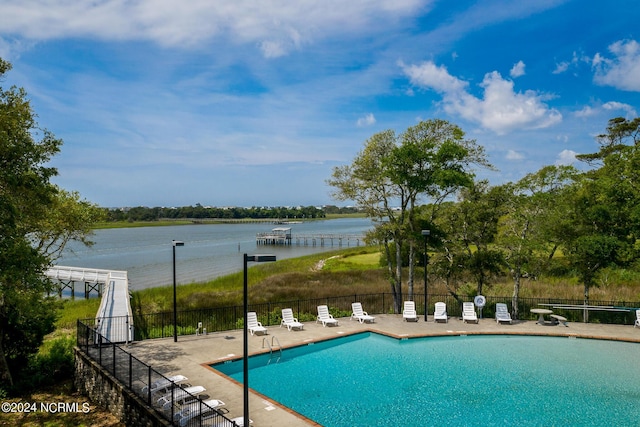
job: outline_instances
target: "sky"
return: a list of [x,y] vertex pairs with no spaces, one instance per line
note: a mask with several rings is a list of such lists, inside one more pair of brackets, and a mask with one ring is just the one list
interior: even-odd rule
[[348,0],[235,0],[231,1],[117,0],[0,0],[0,56],[14,65],[0,85],[24,87],[40,124],[65,142],[52,164],[59,172],[53,183],[103,207],[142,206],[280,206],[346,204],[331,198],[332,188],[326,184],[334,167],[351,163],[372,135],[390,128],[399,133],[425,119],[444,119],[461,127],[468,138],[483,146],[496,171],[476,170],[476,176],[495,185],[517,180],[549,164],[578,164],[574,155],[598,151],[596,136],[605,132],[608,120],[615,117],[635,118],[640,110],[640,3],[635,0]]

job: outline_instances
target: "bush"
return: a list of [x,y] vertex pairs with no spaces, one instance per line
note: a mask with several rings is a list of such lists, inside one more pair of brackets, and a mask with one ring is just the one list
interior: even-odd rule
[[16,375],[14,389],[21,394],[27,393],[40,388],[49,386],[73,377],[74,369],[74,358],[73,349],[75,345],[75,338],[72,336],[66,336],[47,341],[40,351],[29,359],[27,366]]

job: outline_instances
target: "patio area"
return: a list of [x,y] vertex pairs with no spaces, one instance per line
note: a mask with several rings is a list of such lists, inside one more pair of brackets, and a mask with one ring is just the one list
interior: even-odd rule
[[[463,323],[460,318],[450,318],[448,323],[434,323],[432,316],[427,323],[421,318],[416,322],[405,322],[401,315],[376,314],[375,323],[362,323],[348,318],[340,318],[338,327],[323,327],[320,323],[306,322],[302,331],[288,331],[286,327],[269,326],[267,335],[249,336],[249,354],[255,354],[269,351],[268,345],[263,349],[263,342],[270,344],[274,335],[283,348],[301,345],[355,333],[367,331],[377,332],[399,338],[434,336],[484,334],[510,334],[576,337],[620,340],[640,343],[640,329],[627,325],[614,325],[571,323],[566,327],[562,324],[555,326],[541,325],[534,321],[515,321],[511,324],[497,324],[493,318],[480,319],[478,324]],[[167,376],[179,374],[186,376],[189,384],[202,386],[206,389],[205,396],[225,402],[229,418],[241,417],[243,413],[243,390],[242,385],[218,373],[208,366],[213,363],[242,357],[243,341],[242,329],[201,335],[180,336],[176,344],[172,338],[157,339],[134,342],[122,348]],[[250,417],[256,427],[279,426],[306,426],[318,425],[259,394],[251,392],[250,397]]]

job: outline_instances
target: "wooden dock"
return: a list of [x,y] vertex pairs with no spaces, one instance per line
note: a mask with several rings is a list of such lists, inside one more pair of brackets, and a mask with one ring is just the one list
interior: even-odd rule
[[60,266],[53,266],[44,272],[48,278],[54,281],[59,296],[61,299],[64,291],[69,290],[71,298],[75,300],[76,284],[84,284],[84,296],[87,300],[90,296],[91,292],[96,292],[98,297],[101,297],[109,276],[111,270],[107,270],[88,268],[70,267]]
[[353,234],[306,234],[292,235],[290,229],[281,228],[272,230],[272,232],[258,233],[256,236],[256,243],[259,245],[285,245],[312,246],[336,246],[340,247],[345,246],[359,246],[364,243],[364,236]]
[[98,311],[95,318],[96,324],[96,331],[103,337],[107,338],[110,342],[115,343],[128,342],[133,341],[134,333],[133,317],[130,302],[130,295],[128,287],[128,277],[126,271],[111,271],[108,278]]
[[89,294],[92,290],[96,291],[101,298],[101,302],[95,319],[97,332],[111,342],[129,342],[133,340],[133,319],[130,300],[128,275],[126,271],[93,269],[76,267],[52,266],[44,273],[48,278],[58,282],[58,291],[61,296],[64,289],[70,289],[72,298],[74,295],[75,283],[84,283],[85,289],[85,298],[89,298]]
[[291,245],[292,240],[291,229],[290,227],[278,227],[273,229],[269,232],[264,232],[256,234],[256,243],[259,245]]

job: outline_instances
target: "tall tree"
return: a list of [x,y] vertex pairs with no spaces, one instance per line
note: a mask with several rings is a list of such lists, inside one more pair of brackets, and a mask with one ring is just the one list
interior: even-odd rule
[[466,271],[474,277],[477,285],[476,294],[482,294],[484,286],[489,283],[490,278],[500,273],[503,262],[501,253],[492,247],[497,233],[498,222],[503,213],[504,196],[498,187],[490,187],[487,181],[478,181],[458,192],[458,202],[447,204],[446,210],[436,219],[436,223],[444,231],[446,236],[442,241],[448,261],[440,266],[446,274],[454,273],[456,269]]
[[539,271],[537,259],[551,259],[559,244],[559,238],[554,233],[562,233],[564,228],[557,225],[565,223],[567,188],[571,186],[579,173],[570,166],[546,166],[536,173],[528,174],[516,183],[502,186],[505,199],[503,215],[500,219],[497,243],[502,250],[514,282],[512,297],[512,315],[518,319],[518,302],[522,279],[528,270],[529,275],[537,276]]
[[[24,364],[29,355],[36,352],[45,334],[51,332],[55,319],[55,301],[46,297],[51,285],[44,277],[43,272],[69,239],[85,241],[91,222],[101,216],[95,206],[80,201],[77,195],[63,192],[49,181],[57,173],[56,169],[47,165],[53,156],[59,152],[62,141],[45,129],[39,128],[24,89],[13,86],[7,89],[0,86],[0,382],[3,387],[11,386],[13,382],[13,372]],[[0,58],[0,83],[11,68],[9,63]]]
[[[640,232],[640,117],[630,120],[618,117],[609,121],[606,133],[598,136],[600,148],[596,153],[577,156],[597,168],[584,173],[575,190],[569,217],[571,221],[570,232],[564,234],[564,248],[571,263],[578,273],[584,285],[584,298],[585,306],[589,301],[589,288],[594,285],[597,272],[611,264],[627,266],[640,256],[637,246]],[[588,311],[583,316],[588,319]]]
[[399,230],[403,216],[397,217],[394,210],[394,200],[403,199],[403,195],[400,189],[393,185],[386,173],[385,159],[390,156],[396,145],[397,138],[394,131],[388,130],[373,135],[366,141],[363,148],[350,165],[342,165],[333,169],[332,178],[326,181],[336,189],[331,196],[338,200],[351,200],[364,210],[367,215],[377,224],[369,235],[370,240],[382,243],[386,256],[388,276],[394,301],[402,301],[402,294],[401,287],[396,278],[402,274],[394,269],[394,260],[397,255],[390,242],[395,242],[399,251],[402,240],[402,235]]
[[351,165],[334,168],[333,177],[327,182],[337,189],[333,196],[341,200],[354,200],[372,216],[381,222],[376,236],[382,237],[386,252],[390,253],[389,242],[394,241],[394,258],[388,257],[388,269],[394,272],[391,281],[395,312],[399,312],[402,307],[402,248],[406,243],[409,248],[409,297],[413,298],[413,286],[416,246],[419,233],[414,212],[420,198],[430,199],[432,206],[437,206],[448,196],[464,186],[470,185],[473,181],[472,166],[490,167],[483,149],[472,140],[465,139],[463,131],[457,126],[443,120],[427,120],[409,128],[398,137],[390,130],[375,135],[366,143],[363,151],[358,154]]
[[[447,197],[462,187],[471,185],[473,177],[467,167],[472,163],[481,163],[485,161],[484,156],[475,156],[483,153],[481,147],[476,146],[474,141],[464,139],[464,132],[458,127],[444,120],[427,120],[409,128],[400,135],[400,144],[394,148],[391,155],[387,159],[390,181],[397,186],[402,195],[399,215],[401,219],[401,226],[407,230],[402,233],[409,246],[409,263],[408,298],[413,299],[417,239],[420,233],[416,226],[416,204],[422,195],[431,201],[430,206],[436,207]],[[428,218],[427,222],[431,222],[433,218]]]

